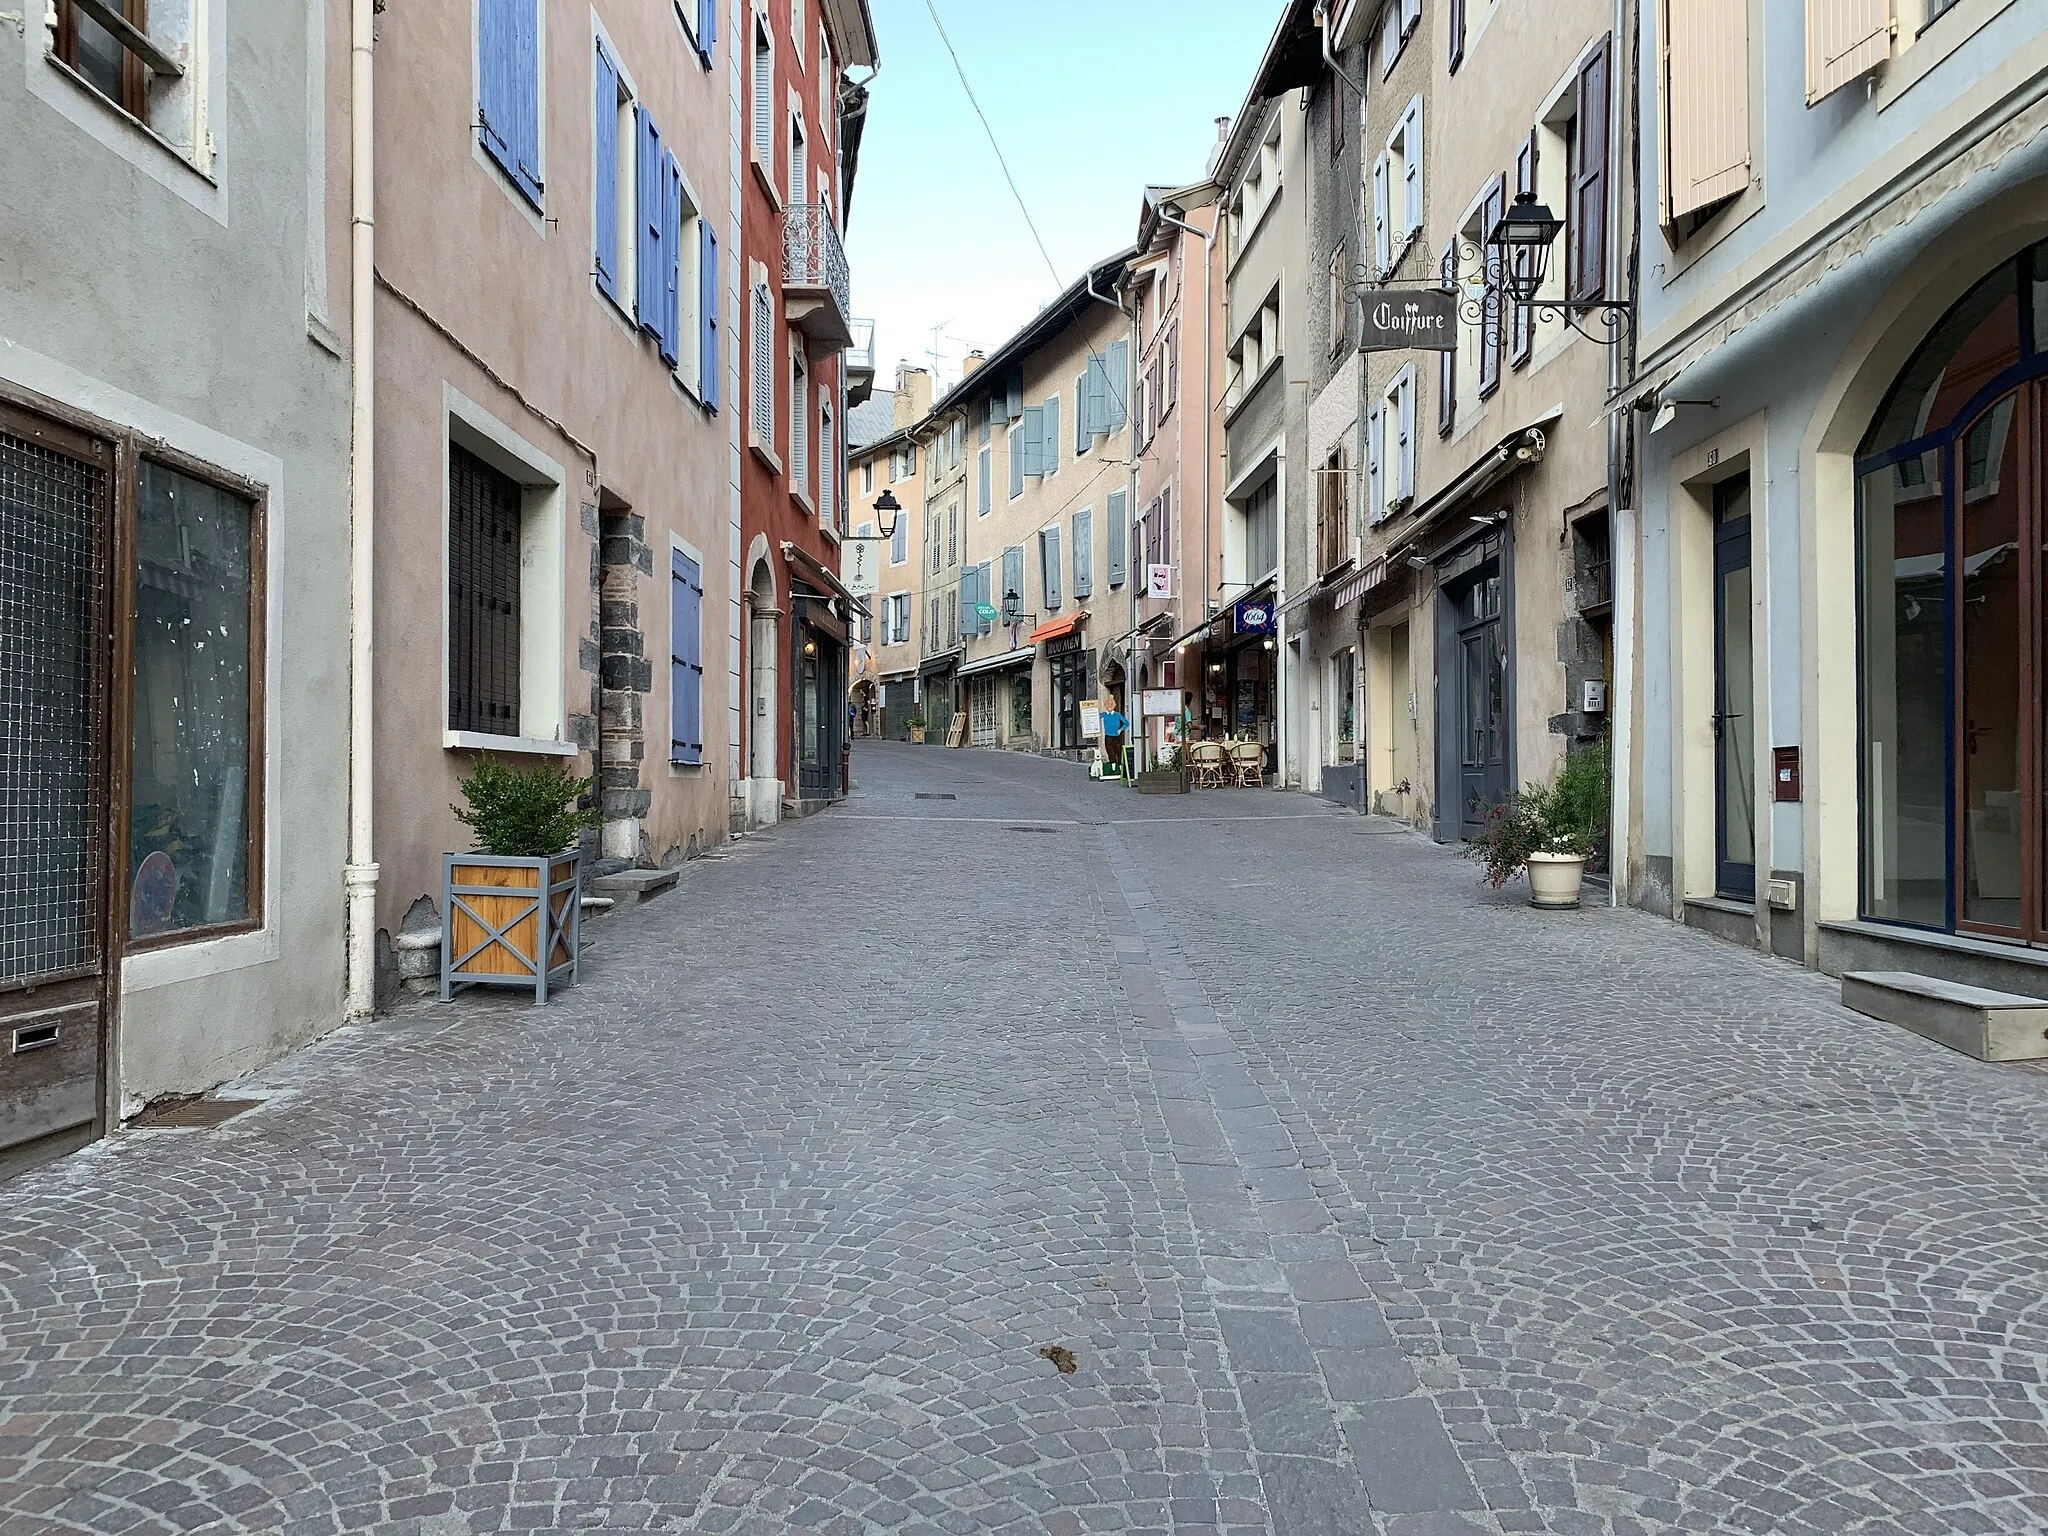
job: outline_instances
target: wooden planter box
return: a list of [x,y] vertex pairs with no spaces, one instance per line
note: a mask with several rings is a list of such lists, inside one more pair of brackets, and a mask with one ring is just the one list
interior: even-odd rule
[[1142,770],[1134,777],[1138,792],[1145,794],[1184,794],[1189,792],[1189,773],[1179,768]]
[[571,851],[548,857],[501,857],[479,852],[444,855],[444,879],[441,999],[450,1000],[457,988],[474,984],[531,988],[537,1002],[545,1003],[551,988],[577,980],[580,942],[580,851]]

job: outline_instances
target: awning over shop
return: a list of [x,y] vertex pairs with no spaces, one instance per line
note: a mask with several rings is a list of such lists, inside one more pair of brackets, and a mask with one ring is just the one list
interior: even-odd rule
[[1040,624],[1031,634],[1030,643],[1034,646],[1073,632],[1085,622],[1088,616],[1086,610],[1078,610],[1072,614]]
[[[1228,623],[1234,603],[1254,599],[1277,585],[1277,576],[1268,576],[1232,598],[1225,600],[1217,611],[1173,639],[1168,648],[1176,651],[1218,623]],[[1241,638],[1250,639],[1255,637],[1246,636]]]
[[963,664],[958,670],[958,675],[964,678],[1012,667],[1029,665],[1036,655],[1033,647],[1027,645],[1004,653],[982,658]]
[[919,672],[921,676],[929,676],[953,668],[962,653],[956,649],[923,660],[920,665]]
[[1367,592],[1384,582],[1388,567],[1385,558],[1376,558],[1342,584],[1336,593],[1334,607],[1341,611]]
[[1277,610],[1276,617],[1285,617],[1305,607],[1319,598],[1333,593],[1346,581],[1352,561],[1347,557],[1336,570],[1318,582],[1289,598]]

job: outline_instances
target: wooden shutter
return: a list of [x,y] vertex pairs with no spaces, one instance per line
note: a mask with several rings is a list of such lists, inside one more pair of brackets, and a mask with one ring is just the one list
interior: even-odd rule
[[1604,300],[1607,283],[1609,122],[1610,90],[1609,38],[1603,37],[1587,56],[1578,74],[1576,88],[1576,121],[1572,155],[1568,253],[1571,300],[1580,301]]
[[715,412],[720,407],[720,370],[719,319],[722,290],[717,237],[707,216],[699,221],[701,248],[700,279],[700,366],[699,395],[704,405]]
[[[1026,585],[1024,550],[1022,546],[1009,546],[1003,550],[1003,567],[1004,599],[1012,592],[1016,593],[1021,607],[1028,607]],[[1003,606],[1000,598],[997,607]]]
[[703,670],[701,655],[702,597],[701,571],[696,563],[680,551],[672,550],[671,611],[671,677],[672,763],[691,765],[702,763],[701,693]]
[[766,283],[759,283],[754,289],[750,338],[751,348],[752,390],[750,431],[758,442],[768,446],[775,441],[774,396],[773,300]]
[[596,280],[601,292],[617,301],[618,241],[617,187],[618,181],[618,71],[601,40],[595,49],[595,83],[593,109],[596,223],[594,247]]
[[[1481,326],[1478,390],[1481,399],[1489,396],[1498,388],[1502,358],[1504,322],[1503,305],[1509,302],[1498,279],[1499,255],[1489,250],[1482,258],[1490,269],[1491,287],[1494,291],[1484,305]],[[1497,177],[1483,199],[1481,215],[1481,242],[1495,228],[1504,214],[1506,204],[1505,177]]]
[[712,66],[717,34],[717,15],[719,0],[698,0],[696,36],[698,53],[704,66],[708,68]]
[[977,509],[978,515],[985,516],[991,511],[991,479],[992,449],[982,448],[978,455],[978,496]]
[[1162,491],[1159,501],[1159,537],[1160,559],[1162,563],[1172,562],[1175,543],[1173,521],[1173,492],[1170,486]]
[[1384,410],[1382,403],[1376,402],[1369,407],[1367,433],[1367,512],[1369,521],[1376,523],[1385,516],[1383,433]]
[[1385,276],[1391,264],[1390,202],[1389,171],[1387,159],[1384,153],[1375,158],[1372,168],[1372,206],[1374,269],[1377,276]]
[[1448,0],[1447,28],[1448,32],[1448,67],[1451,74],[1456,72],[1464,56],[1466,24],[1464,0]]
[[[1448,437],[1454,429],[1456,406],[1456,350],[1446,350],[1438,353],[1438,378],[1439,416],[1437,428],[1440,437]],[[1454,238],[1444,249],[1440,262],[1440,282],[1445,291],[1456,291],[1456,262],[1457,242]]]
[[[1534,307],[1516,302],[1513,306],[1509,352],[1511,367],[1520,368],[1528,362],[1532,353],[1535,324]],[[1516,171],[1517,194],[1536,191],[1538,163],[1538,133],[1533,128],[1517,154]],[[1516,272],[1526,271],[1531,258],[1526,251],[1516,249],[1512,258]]]
[[1060,532],[1056,527],[1043,530],[1040,535],[1042,575],[1044,606],[1047,610],[1057,610],[1062,604],[1060,548]]
[[1749,182],[1749,49],[1747,0],[1662,0],[1662,91],[1664,164],[1664,214],[1667,223],[1741,192]]
[[1421,229],[1423,222],[1423,174],[1422,99],[1418,96],[1411,101],[1402,123],[1404,181],[1402,222],[1400,233],[1404,240],[1411,232]]
[[1092,596],[1092,509],[1083,509],[1073,514],[1071,534],[1073,545],[1072,560],[1073,595],[1078,600]]
[[1333,499],[1333,491],[1340,477],[1327,464],[1316,476],[1316,547],[1318,555],[1318,572],[1328,571],[1337,563],[1334,555],[1336,514]]
[[1091,408],[1093,400],[1092,386],[1094,377],[1093,358],[1076,381],[1076,395],[1075,436],[1074,451],[1077,458],[1088,450],[1091,445]]
[[1005,388],[1005,405],[1006,419],[1010,422],[1016,422],[1021,418],[1024,408],[1022,402],[1022,370],[1013,370],[1007,378]]
[[834,427],[830,405],[822,388],[819,410],[819,452],[818,505],[821,522],[828,528],[838,528],[835,490],[838,480],[836,471]]
[[1022,495],[1025,464],[1029,446],[1029,425],[1021,424],[1007,435],[1006,446],[1008,469],[1008,492],[1011,499]]
[[1396,398],[1396,414],[1397,450],[1395,458],[1395,495],[1406,498],[1414,495],[1415,442],[1414,438],[1415,416],[1415,381],[1412,364],[1397,385]]
[[681,293],[682,179],[680,167],[673,153],[663,150],[662,181],[663,192],[659,249],[661,261],[662,299],[659,350],[664,362],[673,368],[680,360]]
[[664,196],[660,134],[645,106],[636,102],[634,112],[636,127],[636,215],[635,220],[636,290],[636,314],[641,330],[658,337],[661,330],[660,313],[665,294],[661,271],[662,213]]
[[539,111],[540,83],[540,46],[537,0],[513,0],[516,42],[513,58],[515,94],[514,102],[517,131],[514,146],[516,153],[515,180],[538,206],[543,189],[541,178],[541,127]]
[[1061,407],[1060,397],[1055,394],[1047,400],[1043,409],[1041,436],[1041,472],[1047,474],[1055,473],[1059,467],[1061,442],[1060,429]]
[[1129,533],[1128,496],[1125,491],[1113,491],[1108,494],[1106,510],[1108,545],[1107,562],[1108,566],[1107,579],[1111,589],[1121,588],[1127,580],[1128,566],[1128,537]]
[[1889,58],[1891,42],[1891,0],[1806,0],[1806,101],[1810,107]]
[[796,120],[792,119],[790,139],[790,200],[793,207],[803,207],[809,200],[808,165],[807,149],[801,129]]
[[1021,448],[1022,474],[1032,476],[1044,474],[1042,444],[1044,412],[1043,407],[1033,406],[1024,409],[1019,441]]
[[1169,327],[1166,348],[1165,403],[1169,413],[1177,402],[1178,378],[1178,320]]
[[513,53],[517,45],[515,11],[518,0],[479,0],[477,12],[478,132],[483,149],[510,175],[516,172],[515,158],[509,145],[513,129]]
[[1130,377],[1129,345],[1127,340],[1117,340],[1108,347],[1105,369],[1107,389],[1107,411],[1105,431],[1114,431],[1123,427],[1128,419],[1128,402],[1131,386]]

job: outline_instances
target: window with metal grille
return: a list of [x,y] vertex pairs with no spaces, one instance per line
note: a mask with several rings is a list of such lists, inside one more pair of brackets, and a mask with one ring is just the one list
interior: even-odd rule
[[519,484],[460,446],[449,445],[449,730],[517,737],[520,733],[520,564],[522,491]]

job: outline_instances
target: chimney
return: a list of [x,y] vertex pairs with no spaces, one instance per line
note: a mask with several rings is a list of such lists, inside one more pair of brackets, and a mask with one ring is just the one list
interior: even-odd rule
[[894,402],[894,426],[898,429],[908,426],[926,416],[932,407],[934,389],[933,378],[928,369],[899,364]]
[[1227,116],[1220,116],[1215,119],[1217,136],[1210,155],[1207,168],[1208,174],[1213,176],[1219,163],[1224,146],[1229,136],[1232,119]]
[[985,361],[985,354],[979,350],[974,350],[969,352],[963,360],[962,371],[963,379],[978,370]]

